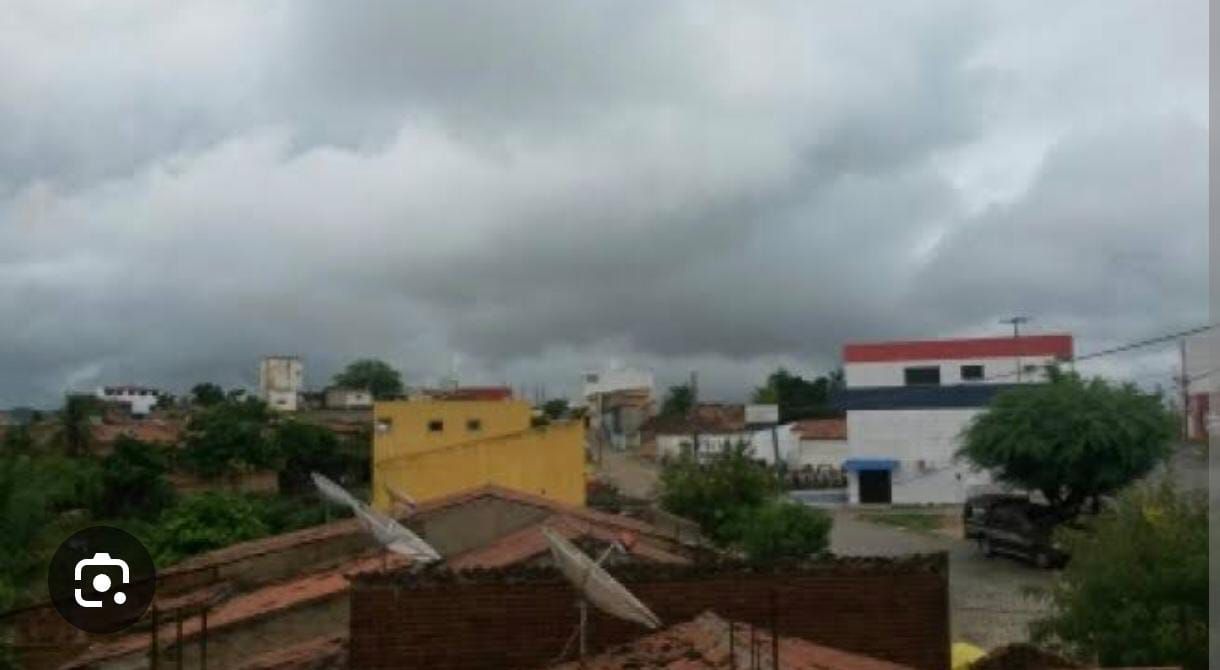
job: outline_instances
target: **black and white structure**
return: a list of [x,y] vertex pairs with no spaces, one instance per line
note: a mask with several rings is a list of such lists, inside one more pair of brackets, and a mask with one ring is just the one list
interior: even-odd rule
[[996,393],[1015,384],[1045,381],[1047,365],[1073,358],[1073,336],[1058,334],[1015,337],[912,341],[847,344],[843,350],[846,389],[835,396],[838,407],[846,411],[849,459],[844,463],[848,473],[849,503],[961,503],[974,490],[990,483],[988,475],[954,460],[961,432]]

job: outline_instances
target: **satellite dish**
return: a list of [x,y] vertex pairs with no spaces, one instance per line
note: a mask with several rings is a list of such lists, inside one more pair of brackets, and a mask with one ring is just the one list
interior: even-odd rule
[[397,488],[386,483],[382,486],[395,505],[399,506],[408,515],[413,514],[418,507],[418,503],[414,498]]
[[389,551],[402,555],[416,562],[425,563],[441,560],[440,554],[425,541],[390,517],[374,510],[358,500],[343,488],[317,472],[311,473],[311,477],[321,496],[334,503],[349,507],[364,526],[383,547]]
[[[639,624],[650,629],[658,629],[662,622],[653,612],[599,565],[570,542],[549,528],[543,527],[542,532],[549,544],[552,556],[563,575],[581,594],[583,599],[609,615]],[[601,560],[609,555],[608,550]]]

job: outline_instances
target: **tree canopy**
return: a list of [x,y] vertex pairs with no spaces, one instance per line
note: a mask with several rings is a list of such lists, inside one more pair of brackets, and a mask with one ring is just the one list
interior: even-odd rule
[[1113,385],[1100,379],[1086,381],[1074,373],[1051,370],[1049,383],[1024,385],[998,394],[986,411],[978,415],[966,429],[959,455],[977,466],[990,471],[998,481],[1042,493],[1062,521],[1077,516],[1085,502],[1115,492],[1148,473],[1169,455],[1170,441],[1175,431],[1172,418],[1156,396],[1143,393],[1131,385]]
[[781,367],[769,375],[764,385],[756,388],[751,396],[754,403],[778,405],[781,423],[802,419],[821,417],[837,414],[830,406],[830,393],[835,389],[842,386],[842,370],[837,370],[809,381]]
[[169,470],[169,455],[159,446],[143,442],[128,436],[121,436],[116,440],[113,453],[103,459],[101,464],[102,496],[97,511],[105,517],[153,517],[174,502],[175,492],[165,477]]
[[185,464],[196,473],[206,477],[214,477],[236,471],[275,466],[277,459],[274,443],[269,439],[268,430],[269,414],[265,403],[253,397],[240,400],[229,399],[196,413],[189,422],[182,456]]
[[205,382],[205,383],[196,384],[191,390],[192,402],[197,405],[207,407],[221,403],[225,400],[225,393],[221,387],[212,383]]
[[1208,668],[1208,505],[1204,495],[1177,491],[1167,479],[1157,484],[1146,484],[1130,489],[1085,532],[1060,529],[1060,535],[1073,557],[1049,593],[1052,614],[1032,626],[1035,641],[1056,646],[1085,661],[1099,660],[1102,666],[1180,666],[1189,670]]
[[334,376],[333,381],[335,385],[344,387],[368,389],[373,395],[375,399],[385,399],[402,395],[404,388],[400,373],[384,361],[373,359],[362,359],[350,363],[344,371]]
[[824,513],[781,498],[779,483],[772,471],[754,459],[748,444],[740,443],[700,460],[687,453],[663,467],[660,478],[660,497],[662,508],[696,522],[704,535],[720,546],[740,549],[750,560],[769,561],[784,559],[800,559],[821,553],[827,548],[831,519]]
[[660,414],[666,416],[685,416],[692,410],[694,403],[694,392],[689,384],[680,384],[669,387],[661,407]]
[[313,490],[309,477],[310,472],[319,472],[333,479],[339,480],[347,470],[349,462],[340,448],[339,439],[333,431],[325,427],[287,419],[276,427],[273,436],[276,452],[284,459],[279,478],[281,490],[288,491]]

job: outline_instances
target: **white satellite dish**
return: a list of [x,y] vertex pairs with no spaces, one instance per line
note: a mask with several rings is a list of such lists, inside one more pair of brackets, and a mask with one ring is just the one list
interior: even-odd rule
[[441,560],[440,554],[425,541],[390,517],[373,510],[358,500],[340,486],[317,472],[311,473],[311,477],[322,496],[333,503],[349,507],[374,538],[388,550],[411,559],[416,562],[425,563]]
[[585,649],[586,603],[590,603],[607,614],[625,620],[634,622],[652,630],[661,627],[661,621],[653,612],[598,564],[609,555],[610,549],[596,562],[563,537],[547,527],[542,527],[542,531],[549,545],[553,559],[562,573],[581,595],[580,652],[583,658]]

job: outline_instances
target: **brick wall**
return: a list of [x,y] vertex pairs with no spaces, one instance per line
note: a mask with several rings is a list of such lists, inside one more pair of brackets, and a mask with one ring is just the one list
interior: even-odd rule
[[[779,633],[924,669],[944,670],[950,667],[947,558],[942,554],[902,560],[835,561],[800,568],[753,570],[740,566],[690,567],[626,566],[613,572],[667,624],[680,623],[710,609],[725,618],[769,628],[773,617]],[[578,621],[574,590],[550,568],[498,572],[420,577],[368,578],[355,583],[351,603],[351,664],[353,668],[534,668],[548,665],[560,653]],[[590,611],[589,646],[591,653],[641,636],[643,628]]]

